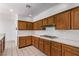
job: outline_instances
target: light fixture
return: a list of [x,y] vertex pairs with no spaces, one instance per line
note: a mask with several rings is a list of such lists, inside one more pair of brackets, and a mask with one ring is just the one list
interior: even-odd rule
[[15,10],[11,9],[10,8],[10,12],[13,12]]
[[31,11],[31,7],[33,6],[27,5],[26,4],[27,12],[28,17],[32,17]]

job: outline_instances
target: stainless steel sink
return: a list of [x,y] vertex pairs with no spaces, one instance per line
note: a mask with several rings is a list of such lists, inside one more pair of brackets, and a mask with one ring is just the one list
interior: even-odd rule
[[57,38],[57,36],[53,36],[45,35],[41,35],[39,36],[50,38]]

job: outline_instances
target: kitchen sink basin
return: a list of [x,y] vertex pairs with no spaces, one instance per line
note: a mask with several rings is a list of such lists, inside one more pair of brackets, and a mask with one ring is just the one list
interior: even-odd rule
[[45,35],[41,35],[39,36],[50,38],[57,38],[57,36],[53,36]]

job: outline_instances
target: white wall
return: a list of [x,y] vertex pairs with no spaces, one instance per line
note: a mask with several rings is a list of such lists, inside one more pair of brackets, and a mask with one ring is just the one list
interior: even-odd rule
[[17,35],[16,26],[16,15],[7,14],[3,13],[1,14],[0,12],[0,31],[1,33],[5,33],[6,37],[6,41],[15,40],[17,39]]
[[30,30],[31,31],[27,30],[18,30],[17,35],[20,36],[31,36],[32,35],[32,31]]

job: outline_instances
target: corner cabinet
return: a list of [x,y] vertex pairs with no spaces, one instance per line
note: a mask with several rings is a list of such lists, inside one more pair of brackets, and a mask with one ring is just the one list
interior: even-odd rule
[[42,20],[41,20],[34,22],[33,25],[33,30],[42,30]]
[[63,12],[58,14],[54,16],[55,18],[56,29],[62,29],[63,30],[70,29],[70,13],[71,15],[70,11],[66,11],[68,12]]
[[23,37],[19,37],[18,40],[18,47],[21,48],[28,46],[32,44],[31,42],[32,40],[31,41],[31,36],[21,36]]

